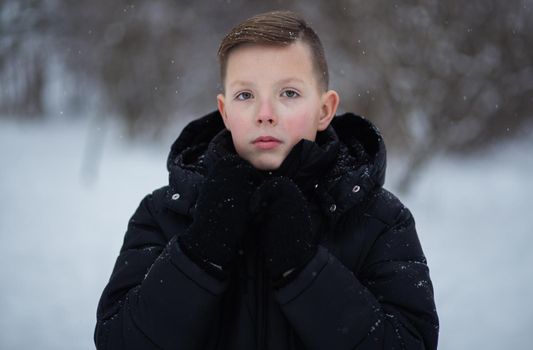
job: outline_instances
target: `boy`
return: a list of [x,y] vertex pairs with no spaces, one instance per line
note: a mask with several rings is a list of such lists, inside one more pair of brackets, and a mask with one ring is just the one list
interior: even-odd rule
[[427,265],[418,240],[411,214],[394,196],[382,188],[385,170],[385,148],[379,133],[369,121],[351,114],[334,117],[339,101],[338,93],[328,89],[328,71],[322,46],[314,31],[301,19],[291,12],[271,12],[248,19],[235,28],[223,39],[219,51],[223,92],[217,96],[218,110],[188,125],[172,146],[168,160],[169,184],[144,198],[129,223],[123,246],[98,308],[95,341],[98,349],[433,349],[437,347],[438,322]]

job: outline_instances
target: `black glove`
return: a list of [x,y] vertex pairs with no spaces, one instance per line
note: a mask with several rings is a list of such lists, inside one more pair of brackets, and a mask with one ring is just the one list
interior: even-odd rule
[[293,147],[280,166],[274,172],[275,175],[287,177],[294,181],[303,193],[308,196],[314,192],[315,186],[323,176],[333,165],[337,159],[339,146],[338,142],[332,142],[322,146],[312,141],[303,139],[293,146]]
[[249,221],[249,199],[259,182],[259,174],[252,166],[241,158],[232,155],[225,157],[218,161],[208,175],[198,197],[196,209],[192,223],[187,232],[178,237],[181,248],[188,257],[213,276],[222,279],[228,277],[230,268],[239,248],[243,236],[248,227]]
[[311,219],[306,199],[296,184],[287,177],[275,177],[263,183],[253,195],[251,204],[253,212],[256,216],[256,224],[259,229],[260,240],[264,255],[266,268],[276,285],[280,286],[292,279],[313,258],[317,250],[317,239],[312,230]]

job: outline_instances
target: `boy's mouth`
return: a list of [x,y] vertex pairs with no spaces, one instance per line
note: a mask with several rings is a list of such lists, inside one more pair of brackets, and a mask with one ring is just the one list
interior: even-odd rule
[[269,136],[261,136],[257,138],[252,142],[256,147],[257,147],[263,150],[268,150],[277,147],[280,143],[281,145],[281,141],[273,137]]

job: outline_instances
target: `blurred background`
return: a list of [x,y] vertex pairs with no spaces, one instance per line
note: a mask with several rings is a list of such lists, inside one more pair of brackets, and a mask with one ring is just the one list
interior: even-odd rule
[[215,96],[220,90],[216,52],[221,38],[234,24],[256,13],[274,9],[290,9],[301,13],[322,38],[330,67],[331,87],[341,94],[340,112],[351,111],[369,118],[383,131],[389,154],[387,185],[413,210],[421,240],[430,265],[441,322],[440,349],[492,349],[529,347],[533,340],[533,274],[531,207],[533,160],[533,0],[356,1],[238,1],[133,0],[129,1],[0,0],[0,306],[0,349],[91,349],[97,301],[108,279],[123,238],[127,221],[144,195],[167,183],[165,161],[169,147],[186,122],[216,109]]

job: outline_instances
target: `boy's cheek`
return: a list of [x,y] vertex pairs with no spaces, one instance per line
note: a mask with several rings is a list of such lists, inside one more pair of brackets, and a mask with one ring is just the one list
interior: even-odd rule
[[242,158],[249,161],[249,157],[247,153],[242,147],[239,147],[239,145],[235,145],[235,143],[234,142],[235,149],[238,155]]
[[232,138],[235,149],[238,155],[249,162],[253,165],[254,159],[253,154],[252,145],[246,142],[245,140],[241,139],[239,134],[237,133],[232,133]]
[[286,129],[290,135],[291,140],[295,144],[302,139],[306,139],[311,141],[315,140],[318,129],[318,123],[316,115],[311,113],[304,113],[297,118],[294,118],[287,121]]

